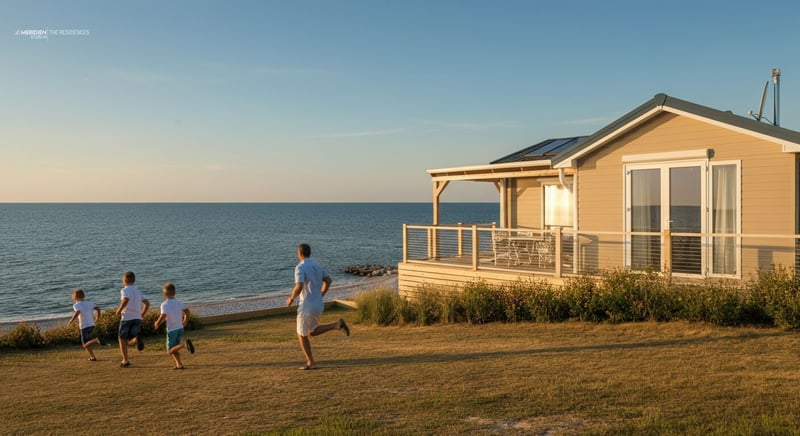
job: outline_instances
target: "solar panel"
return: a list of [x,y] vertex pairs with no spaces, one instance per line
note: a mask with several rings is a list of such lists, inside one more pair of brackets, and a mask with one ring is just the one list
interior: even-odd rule
[[568,149],[586,137],[580,136],[578,137],[552,139],[548,139],[536,144],[496,160],[490,163],[505,163],[525,161],[547,159]]
[[[549,143],[535,150],[534,149],[536,155],[543,155],[573,140],[575,138],[567,138],[563,139],[553,140]],[[533,152],[528,154],[534,154]]]

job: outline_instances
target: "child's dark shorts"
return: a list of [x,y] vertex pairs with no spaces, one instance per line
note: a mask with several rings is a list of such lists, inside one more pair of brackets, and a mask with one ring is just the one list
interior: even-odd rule
[[134,319],[120,322],[118,334],[119,338],[124,340],[131,339],[138,336],[141,331],[142,319]]
[[94,328],[94,326],[91,326],[81,329],[81,341],[82,345],[84,345],[89,341],[91,340],[91,334]]

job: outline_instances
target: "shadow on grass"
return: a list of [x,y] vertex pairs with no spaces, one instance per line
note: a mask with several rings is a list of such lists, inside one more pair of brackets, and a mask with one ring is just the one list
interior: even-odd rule
[[[408,355],[385,355],[377,357],[346,359],[321,359],[319,368],[335,368],[430,363],[461,362],[469,360],[474,360],[504,358],[513,358],[565,353],[577,353],[589,351],[612,351],[667,348],[693,346],[702,344],[749,341],[792,334],[791,332],[748,332],[731,336],[660,340],[623,343],[521,349],[515,350],[462,352],[458,353],[431,353]],[[209,366],[230,367],[258,367],[271,368],[292,367],[296,365],[285,360],[269,362],[258,362],[258,361],[219,365],[202,365],[205,367]]]
[[767,332],[763,333],[749,332],[733,336],[662,340],[626,343],[569,346],[483,352],[447,353],[431,353],[403,356],[393,356],[325,361],[326,366],[339,366],[343,367],[371,365],[404,364],[446,362],[502,358],[510,358],[565,353],[575,353],[589,351],[608,351],[679,347],[713,343],[739,342],[782,336],[790,333],[785,332]]

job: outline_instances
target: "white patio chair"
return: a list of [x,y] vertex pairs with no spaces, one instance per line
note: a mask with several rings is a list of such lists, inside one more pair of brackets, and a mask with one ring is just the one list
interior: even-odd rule
[[506,231],[493,231],[492,236],[492,242],[494,257],[494,264],[497,265],[499,261],[506,261],[506,266],[510,266],[512,263],[516,264],[518,258],[516,252],[509,239],[510,232]]
[[554,240],[553,236],[549,234],[544,234],[542,240],[536,242],[536,246],[535,248],[538,259],[539,268],[551,265],[553,262],[553,258]]

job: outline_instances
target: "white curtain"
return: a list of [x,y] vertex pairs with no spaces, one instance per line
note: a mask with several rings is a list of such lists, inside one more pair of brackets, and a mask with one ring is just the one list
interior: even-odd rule
[[[716,165],[712,167],[713,203],[713,233],[736,233],[738,212],[736,208],[736,165]],[[718,274],[736,274],[736,237],[721,237],[713,236],[713,273]]]
[[545,200],[544,198],[544,223],[547,228],[554,226],[569,227],[573,227],[573,193],[569,190],[559,185],[544,185]]
[[[660,169],[655,169],[631,170],[631,231],[638,232],[656,232],[660,231],[660,183]],[[647,267],[659,268],[660,260],[660,236],[633,235],[631,239],[631,268],[636,269],[643,269]]]

